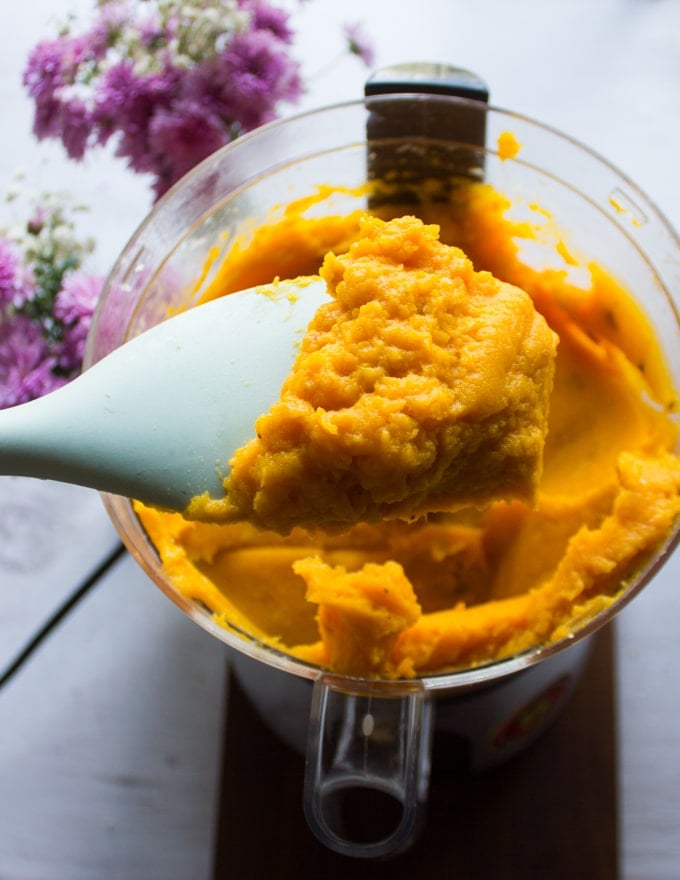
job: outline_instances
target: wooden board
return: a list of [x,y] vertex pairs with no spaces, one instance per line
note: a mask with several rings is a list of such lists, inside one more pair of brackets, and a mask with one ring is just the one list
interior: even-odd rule
[[515,880],[587,878],[591,880],[619,880],[618,858],[613,637],[610,626],[598,637],[584,677],[564,714],[532,747],[502,766],[474,777],[448,767],[441,744],[435,736],[432,778],[426,826],[420,839],[407,853],[385,862],[367,861],[340,856],[322,847],[307,828],[302,812],[303,759],[289,750],[263,725],[232,676],[225,729],[222,777],[214,868],[214,880],[289,880],[346,880],[454,877],[464,880]]

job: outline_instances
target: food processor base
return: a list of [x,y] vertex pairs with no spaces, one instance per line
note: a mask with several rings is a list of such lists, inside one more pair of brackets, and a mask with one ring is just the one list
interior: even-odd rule
[[[220,805],[213,878],[220,880],[230,877],[308,880],[346,878],[350,869],[354,880],[398,880],[415,876],[463,876],[470,880],[486,880],[490,877],[549,877],[554,880],[588,876],[589,880],[620,880],[618,860],[614,670],[612,627],[607,627],[593,638],[592,651],[584,661],[584,673],[563,713],[521,754],[483,772],[463,771],[450,732],[438,728],[434,737],[432,774],[425,827],[419,840],[406,852],[386,862],[351,860],[328,850],[316,840],[304,821],[301,799],[304,760],[264,723],[233,673],[230,677],[223,755]],[[356,814],[357,823],[371,818]]]

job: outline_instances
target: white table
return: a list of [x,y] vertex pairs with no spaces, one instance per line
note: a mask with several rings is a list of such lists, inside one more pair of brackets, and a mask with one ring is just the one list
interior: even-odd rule
[[[210,877],[227,651],[187,620],[150,584],[127,556],[121,557],[0,692],[0,880],[186,880]],[[378,64],[417,59],[449,61],[476,71],[491,84],[493,102],[547,122],[575,136],[609,158],[638,183],[680,229],[680,5],[674,0],[480,0],[466,4],[434,0],[405,5],[386,0],[317,0],[302,7],[299,46],[308,71],[319,70],[304,101],[305,108],[360,95],[365,72],[350,58],[324,71],[326,61],[342,44],[332,23],[363,19],[378,45]],[[651,585],[617,620],[622,873],[625,880],[677,880],[680,870],[680,786],[677,622],[680,618],[680,553],[676,555]],[[84,489],[0,477],[0,673],[63,600],[107,558],[118,542],[97,495]],[[31,107],[21,91],[20,74],[29,46],[51,33],[46,22],[74,8],[88,9],[88,0],[33,0],[23,4],[4,3],[0,12],[0,90],[3,110],[2,187],[19,165],[41,189],[69,189],[94,208],[89,222],[98,232],[100,269],[104,272],[151,204],[147,187],[106,153],[77,166],[65,160],[58,145],[38,145],[30,136]]]

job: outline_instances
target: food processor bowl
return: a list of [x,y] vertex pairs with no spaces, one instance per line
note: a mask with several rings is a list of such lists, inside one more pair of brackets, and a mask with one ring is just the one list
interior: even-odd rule
[[[555,227],[568,237],[568,249],[607,268],[633,292],[655,329],[675,385],[680,388],[680,327],[675,299],[680,291],[680,241],[659,211],[634,184],[609,163],[576,141],[538,122],[477,100],[412,92],[379,95],[316,110],[270,124],[231,143],[204,161],[162,198],[128,244],[113,269],[93,321],[85,359],[89,365],[174,311],[197,304],[232,242],[282,214],[290,203],[315,195],[312,213],[345,214],[370,207],[375,196],[365,183],[396,168],[408,197],[432,171],[436,186],[447,187],[445,170],[485,180],[511,201],[516,217],[539,223],[536,204],[547,210]],[[305,801],[308,820],[315,833],[328,847],[353,856],[382,856],[396,853],[410,844],[419,827],[426,795],[433,705],[451,707],[438,713],[442,724],[476,692],[486,700],[506,682],[500,713],[510,722],[521,708],[549,691],[552,709],[563,705],[585,661],[589,636],[609,621],[647,584],[678,542],[678,526],[607,608],[560,639],[493,662],[401,681],[371,680],[335,674],[262,643],[256,637],[219,624],[210,609],[183,596],[168,577],[128,498],[104,497],[106,507],[129,552],[160,589],[192,620],[234,650],[244,683],[265,716],[281,703],[280,679],[304,686],[303,707],[295,711],[293,730],[282,734],[297,745],[309,704],[312,712]],[[374,788],[402,805],[395,829],[374,842],[346,840],[337,816],[340,793],[365,786]],[[487,742],[484,760],[489,759],[489,724],[497,734],[504,727],[486,705],[487,728],[473,734]],[[555,256],[526,241],[526,258],[538,266]],[[500,149],[504,132],[511,132],[521,148],[512,156]],[[456,120],[477,121],[475,138],[460,135]],[[518,684],[524,672],[541,667],[540,680],[529,687]],[[393,120],[405,120],[416,129],[405,134]],[[279,712],[284,725],[297,696]],[[280,677],[267,687],[268,669]]]

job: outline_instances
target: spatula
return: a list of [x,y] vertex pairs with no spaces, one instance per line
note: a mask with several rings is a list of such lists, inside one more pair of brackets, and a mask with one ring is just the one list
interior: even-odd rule
[[235,293],[180,313],[127,342],[65,386],[39,399],[0,412],[0,474],[37,477],[78,484],[176,510],[183,510],[192,497],[207,491],[213,498],[223,496],[222,480],[232,453],[254,435],[254,420],[278,399],[281,384],[292,366],[298,343],[317,307],[328,298],[325,283],[316,277],[274,283]]

